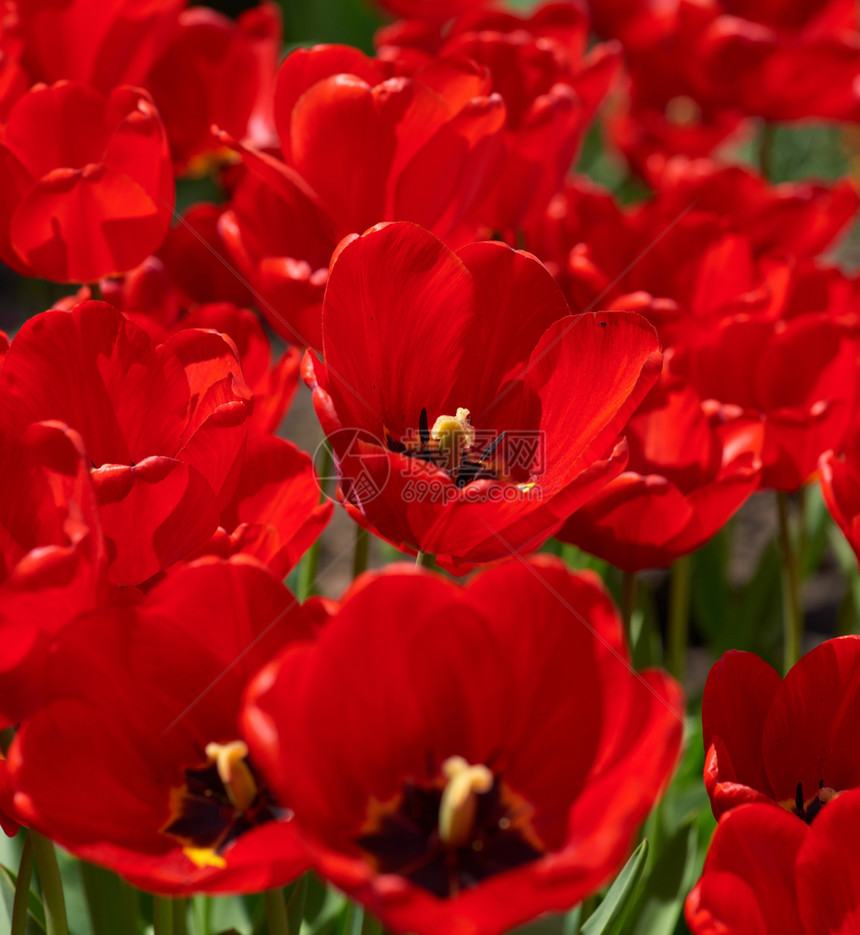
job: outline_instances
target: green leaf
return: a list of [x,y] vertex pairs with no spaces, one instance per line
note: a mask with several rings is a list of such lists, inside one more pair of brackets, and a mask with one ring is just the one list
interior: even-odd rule
[[89,914],[93,935],[114,935],[120,923],[123,928],[123,935],[136,935],[142,927],[142,922],[136,910],[137,891],[108,870],[83,861],[78,861],[77,865],[83,885],[84,892],[89,908]]
[[665,842],[647,877],[636,905],[631,914],[632,925],[626,929],[633,935],[672,935],[681,916],[685,897],[702,868],[699,853],[699,832],[697,820],[691,820]]
[[645,867],[649,844],[646,838],[637,847],[609,889],[598,907],[581,928],[582,935],[619,935],[625,920],[629,912]]
[[[342,930],[344,917],[350,904],[343,894],[327,886],[313,875],[308,875],[305,899],[304,916],[299,935],[334,935]],[[293,931],[299,931],[298,927]]]
[[[0,930],[7,931],[11,929],[12,909],[17,879],[17,875],[4,866],[0,865]],[[31,887],[28,900],[28,935],[43,935],[46,929],[44,909],[37,893]]]

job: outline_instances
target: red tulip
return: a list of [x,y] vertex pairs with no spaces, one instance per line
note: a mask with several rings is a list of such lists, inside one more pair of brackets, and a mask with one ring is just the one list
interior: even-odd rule
[[439,57],[466,57],[486,67],[492,76],[492,89],[504,99],[507,114],[505,130],[507,157],[491,192],[474,213],[474,220],[493,230],[502,231],[512,237],[516,228],[542,211],[570,168],[589,124],[617,74],[620,63],[619,49],[613,44],[597,44],[586,54],[589,24],[585,10],[577,3],[557,2],[539,5],[531,14],[522,16],[503,11],[479,10],[463,14],[435,37],[405,22],[381,31],[376,38],[380,56],[394,60],[397,67],[408,67],[409,61],[438,61]]
[[182,329],[210,329],[229,336],[236,346],[244,380],[253,393],[254,403],[248,425],[251,432],[264,434],[276,432],[292,402],[298,388],[300,353],[296,348],[289,347],[277,361],[272,361],[272,346],[257,316],[252,312],[225,302],[199,305],[188,313],[180,323]]
[[613,448],[618,432],[658,376],[660,359],[655,333],[641,317],[621,312],[573,317],[548,273],[532,256],[496,243],[472,244],[454,254],[429,233],[413,225],[397,223],[380,226],[342,245],[331,270],[323,316],[323,363],[307,352],[304,361],[304,380],[313,388],[315,410],[332,445],[345,507],[358,522],[406,551],[432,553],[450,568],[502,558],[512,552],[532,550],[558,529],[565,518],[624,467],[624,446]]
[[7,8],[0,16],[0,123],[5,123],[12,106],[18,98],[25,94],[32,82],[20,59],[22,42],[17,30],[17,20]]
[[145,333],[107,303],[83,302],[70,312],[48,311],[28,321],[19,332],[0,370],[0,422],[22,429],[30,423],[55,418],[77,428],[83,436],[100,505],[100,518],[109,545],[111,582],[118,584],[139,584],[203,544],[217,527],[220,510],[231,498],[237,482],[251,409],[251,394],[244,382],[235,347],[229,339],[213,331],[181,331],[156,347]]
[[815,473],[821,453],[841,445],[851,418],[858,386],[857,343],[827,312],[812,311],[791,319],[774,321],[741,314],[714,323],[710,335],[678,356],[677,372],[684,374],[702,397],[715,399],[764,415],[765,439],[762,457],[762,486],[784,491],[796,491]]
[[631,449],[627,469],[573,514],[557,536],[630,572],[670,565],[675,559],[698,548],[719,530],[758,487],[761,467],[760,457],[764,434],[762,422],[731,407],[703,403],[692,389],[665,379],[654,388],[623,430]]
[[0,639],[4,648],[0,662],[0,727],[15,723],[39,705],[44,684],[44,666],[51,640],[77,615],[94,608],[105,598],[106,553],[99,521],[97,501],[82,440],[77,432],[58,422],[36,422],[19,431],[0,428],[0,488],[5,493],[0,499]]
[[[285,163],[246,147],[239,147],[247,170],[234,193],[230,208],[218,225],[236,264],[261,295],[264,314],[272,327],[293,343],[320,348],[320,311],[330,258],[340,238],[385,219],[414,220],[444,237],[454,234],[470,210],[487,191],[502,157],[504,106],[497,95],[488,95],[488,77],[478,66],[462,60],[433,64],[411,77],[390,77],[391,67],[348,47],[321,46],[294,51],[285,61],[278,78],[275,112]],[[223,142],[235,144],[226,133],[219,135]]]
[[809,823],[833,795],[860,786],[860,761],[854,741],[860,722],[860,637],[850,636],[827,641],[804,655],[782,682],[775,671],[751,652],[728,652],[712,669],[705,688],[702,717],[706,756],[705,783],[716,816],[743,802],[763,801],[777,804]]
[[237,718],[241,694],[247,680],[276,650],[311,638],[322,609],[315,606],[302,607],[276,578],[251,559],[208,559],[174,570],[137,605],[102,611],[76,620],[57,640],[47,664],[50,698],[21,728],[9,751],[8,770],[16,815],[82,858],[106,866],[145,889],[165,893],[257,891],[287,882],[305,870],[308,863],[285,809],[271,796],[239,736]]
[[217,148],[211,134],[211,124],[216,124],[237,138],[265,146],[276,143],[272,110],[275,78],[282,45],[280,8],[275,3],[265,3],[243,13],[235,22],[208,7],[193,7],[183,11],[170,43],[148,74],[145,85],[152,95],[164,120],[177,170],[195,175],[205,174]]
[[443,22],[456,16],[472,8],[486,5],[493,0],[374,0],[378,5],[396,16],[419,19],[425,19],[432,22]]
[[637,674],[630,668],[618,614],[596,576],[572,576],[559,561],[542,558],[488,570],[462,589],[443,579],[400,566],[358,580],[313,647],[287,649],[251,682],[241,720],[253,756],[276,795],[294,811],[317,872],[364,905],[392,932],[496,934],[548,910],[568,908],[599,888],[623,862],[636,829],[667,782],[680,751],[683,703],[677,683],[658,670]]
[[188,306],[200,303],[229,302],[242,307],[252,306],[256,300],[242,274],[235,268],[226,245],[218,229],[220,221],[228,206],[208,203],[196,203],[185,210],[174,227],[169,232],[158,252],[158,257],[162,260],[170,279],[180,292],[183,303]]
[[134,268],[160,245],[167,231],[174,206],[173,181],[166,135],[156,109],[145,91],[128,87],[116,88],[107,96],[84,86],[63,81],[51,87],[37,85],[16,102],[0,135],[0,164],[5,180],[0,199],[0,258],[22,274],[66,282],[89,282]]
[[845,455],[841,458],[832,450],[823,454],[819,462],[819,473],[822,493],[831,515],[845,536],[860,561],[860,434],[855,428],[849,435]]
[[310,456],[286,440],[268,435],[255,433],[249,437],[238,485],[230,503],[222,510],[218,529],[208,543],[200,550],[201,554],[214,554],[225,558],[240,553],[253,556],[280,578],[285,577],[327,525],[333,512],[333,504],[329,499],[320,504],[320,484],[315,474]]
[[[288,347],[279,359],[273,362],[271,343],[258,317],[251,311],[226,302],[197,304],[188,301],[172,280],[163,263],[155,257],[151,257],[124,277],[101,281],[101,288],[105,300],[123,312],[125,318],[144,330],[155,343],[163,343],[173,335],[189,329],[210,329],[226,335],[235,343],[244,379],[254,395],[253,411],[248,424],[250,431],[267,433],[276,431],[293,400],[298,386],[300,355],[298,349]],[[76,295],[56,302],[55,309],[71,311],[79,302],[89,300],[91,293],[89,287],[83,287]]]
[[24,0],[16,4],[17,24],[23,47],[22,59],[33,80],[51,83],[65,78],[84,83],[107,94],[120,84],[141,84],[158,56],[175,32],[180,11],[186,0],[46,0]]
[[685,918],[694,935],[842,935],[856,931],[860,918],[860,864],[855,843],[860,832],[860,792],[848,792],[829,802],[808,830],[784,813],[766,806],[748,805],[733,811],[718,824],[705,863],[703,875],[686,899]]
[[[709,317],[774,307],[773,315],[781,315],[780,303],[786,301],[786,255],[812,259],[832,245],[856,215],[860,199],[854,185],[845,179],[830,186],[807,182],[770,185],[753,171],[736,166],[722,167],[709,160],[673,159],[666,163],[650,180],[656,189],[654,198],[624,208],[613,196],[585,178],[573,177],[562,195],[556,197],[542,219],[526,229],[526,244],[552,268],[575,310],[587,309],[596,300],[639,309],[644,300],[661,301],[663,308],[653,308],[653,316],[665,342],[687,341],[698,320],[710,331]],[[812,275],[805,265],[796,275],[793,292]]]
[[7,763],[4,756],[0,754],[0,828],[9,837],[15,836],[20,828],[19,822],[12,816],[14,809],[11,803],[12,792],[9,786],[7,767]]
[[860,48],[856,42],[857,10],[848,0],[826,0],[822,3],[794,2],[739,3],[727,0],[704,4],[686,0],[668,3],[622,4],[590,0],[599,30],[622,40],[640,59],[640,70],[645,73],[645,56],[654,70],[664,63],[668,48],[684,49],[685,56],[676,59],[686,80],[694,86],[698,98],[718,106],[777,121],[815,117],[839,120],[857,120],[860,104],[856,81],[860,71]]

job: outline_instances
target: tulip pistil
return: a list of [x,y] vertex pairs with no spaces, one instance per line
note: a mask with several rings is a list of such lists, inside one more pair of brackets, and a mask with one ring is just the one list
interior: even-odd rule
[[397,874],[442,898],[450,897],[492,875],[530,862],[543,856],[545,849],[531,826],[533,808],[510,789],[501,777],[484,764],[471,765],[463,756],[447,757],[425,780],[405,782],[400,794],[385,803],[373,801],[369,804],[367,820],[356,843],[382,873]]
[[209,743],[205,749],[206,762],[202,765],[185,769],[185,783],[170,790],[170,818],[160,831],[183,843],[186,856],[199,866],[221,866],[221,854],[239,837],[250,829],[273,820],[287,820],[292,814],[274,802],[260,783],[248,758],[248,749],[244,742],[237,740],[225,744]]
[[830,787],[825,787],[822,780],[814,797],[807,803],[804,798],[802,782],[798,782],[796,789],[794,807],[790,810],[807,823],[811,823],[827,803],[838,797],[841,793]]
[[432,464],[447,471],[458,488],[481,479],[509,481],[508,473],[499,449],[506,435],[504,431],[482,446],[483,439],[479,439],[478,433],[471,423],[471,415],[468,409],[458,407],[455,415],[439,415],[430,428],[426,407],[420,411],[418,433],[412,430],[402,439],[395,438],[386,429],[386,440],[389,450]]
[[441,797],[439,812],[439,826],[438,831],[440,840],[445,846],[454,848],[465,846],[471,842],[473,835],[478,806],[478,796],[491,790],[494,780],[490,770],[485,765],[471,766],[461,756],[447,758],[442,765],[442,773],[448,780]]

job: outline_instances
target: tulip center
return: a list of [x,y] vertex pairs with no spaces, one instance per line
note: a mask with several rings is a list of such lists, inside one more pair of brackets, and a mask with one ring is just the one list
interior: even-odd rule
[[438,775],[425,782],[406,781],[399,795],[387,803],[372,802],[364,828],[356,843],[373,862],[379,872],[397,874],[442,898],[451,897],[493,875],[522,865],[543,856],[545,849],[531,826],[532,807],[509,788],[502,778],[483,764],[471,765],[463,757],[453,756],[443,762]]
[[401,439],[393,438],[386,429],[386,440],[389,450],[432,464],[447,471],[457,487],[463,487],[479,479],[510,481],[509,473],[499,448],[505,437],[505,432],[490,439],[480,436],[471,423],[471,415],[468,409],[458,407],[454,415],[440,415],[430,428],[426,407],[420,412],[418,433],[411,430]]
[[161,831],[182,843],[187,856],[200,866],[224,866],[223,851],[245,832],[266,822],[291,818],[291,813],[275,804],[259,781],[248,759],[248,748],[244,742],[237,740],[226,744],[208,743],[205,749],[206,761],[204,765],[185,769],[185,783],[170,790],[170,818]]
[[822,780],[816,793],[809,801],[805,800],[802,786],[802,782],[798,782],[796,790],[795,801],[793,812],[808,824],[811,824],[814,819],[825,805],[842,794],[830,787],[825,787]]
[[702,120],[702,110],[699,104],[689,96],[679,95],[670,99],[665,106],[665,114],[668,121],[676,126],[683,127],[697,126]]

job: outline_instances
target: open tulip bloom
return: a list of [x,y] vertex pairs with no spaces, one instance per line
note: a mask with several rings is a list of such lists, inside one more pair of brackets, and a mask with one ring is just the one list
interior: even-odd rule
[[675,935],[860,935],[860,158],[860,6],[853,0],[376,0],[249,0],[0,0],[0,892],[0,935],[452,935]]
[[646,320],[633,313],[611,312],[573,316],[547,270],[532,256],[497,243],[472,244],[454,253],[429,233],[409,223],[391,223],[342,242],[331,269],[323,316],[323,362],[306,353],[304,379],[313,389],[316,412],[332,446],[345,506],[354,520],[403,549],[433,554],[446,566],[460,570],[538,547],[582,502],[623,469],[627,451],[616,435],[658,376],[661,362],[656,335]]
[[860,787],[860,770],[854,738],[860,725],[860,636],[847,636],[825,642],[802,657],[782,681],[769,665],[752,653],[730,651],[712,668],[705,690],[702,715],[706,760],[703,778],[716,816],[743,802],[770,802],[779,804],[805,822],[810,822],[827,803],[846,790]]
[[293,812],[317,871],[370,909],[392,932],[497,934],[546,910],[568,908],[595,890],[624,862],[634,833],[672,773],[681,744],[683,702],[678,684],[658,669],[637,674],[630,665],[617,611],[596,576],[570,574],[560,560],[544,557],[488,569],[463,587],[402,565],[358,580],[312,646],[288,648],[256,677],[249,688],[241,723],[251,756],[276,797]]
[[705,862],[704,873],[687,898],[685,908],[687,922],[694,935],[850,935],[860,927],[860,861],[856,844],[860,829],[860,791],[850,791],[828,806],[808,829],[787,814],[764,805],[746,805],[731,811],[718,825]]
[[223,562],[211,557],[173,571],[137,605],[112,608],[81,617],[61,633],[47,665],[48,693],[42,708],[23,726],[9,752],[7,780],[15,811],[31,827],[42,830],[85,859],[107,866],[144,888],[163,893],[213,892],[262,889],[290,881],[308,866],[304,851],[292,830],[289,812],[276,805],[256,774],[238,730],[239,700],[247,678],[288,641],[310,639],[323,611],[315,601],[302,607],[283,585],[254,560],[242,556]]

